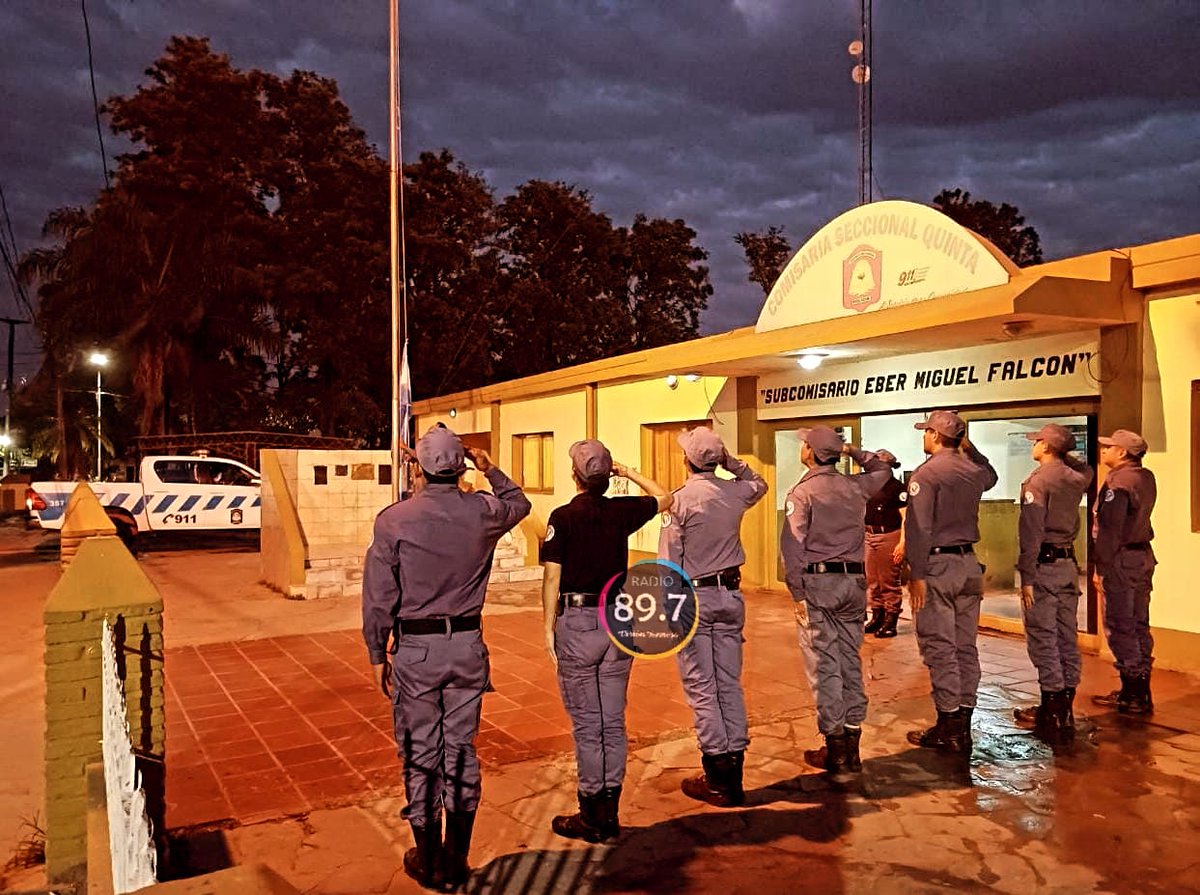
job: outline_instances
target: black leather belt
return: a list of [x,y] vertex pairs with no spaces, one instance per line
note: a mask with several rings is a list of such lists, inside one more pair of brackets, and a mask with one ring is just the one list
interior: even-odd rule
[[1123,549],[1139,551],[1147,551],[1151,549],[1151,544],[1148,542],[1135,542],[1124,545]]
[[467,616],[446,617],[419,619],[399,619],[397,623],[400,635],[420,635],[443,634],[465,631],[480,630],[481,624],[481,616],[477,615]]
[[1074,560],[1075,556],[1073,546],[1069,545],[1063,546],[1043,543],[1040,548],[1037,560],[1038,564],[1047,564],[1064,559],[1069,559]]
[[808,564],[804,570],[804,574],[822,574],[826,573],[843,574],[864,574],[864,564],[855,562],[826,561]]
[[930,555],[947,554],[956,554],[963,555],[973,553],[973,545],[968,544],[964,545],[958,545],[936,546],[930,549]]
[[599,607],[600,595],[595,593],[572,592],[559,593],[559,608]]
[[874,534],[886,534],[898,531],[900,527],[890,528],[880,525],[873,525],[867,524],[866,529],[867,531]]
[[693,587],[701,587],[722,586],[735,591],[740,585],[740,569],[735,567],[722,570],[714,574],[693,579],[692,583]]

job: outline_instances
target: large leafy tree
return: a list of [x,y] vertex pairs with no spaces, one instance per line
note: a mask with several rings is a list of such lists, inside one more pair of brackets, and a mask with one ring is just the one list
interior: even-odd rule
[[764,231],[745,231],[737,233],[733,240],[742,247],[745,260],[749,269],[748,279],[760,286],[765,296],[769,296],[774,284],[782,272],[792,252],[783,227],[772,225]]
[[1026,266],[1041,263],[1043,259],[1039,235],[1033,226],[1025,224],[1025,219],[1016,207],[1007,203],[996,204],[982,199],[973,199],[969,191],[944,189],[935,196],[932,204],[955,221],[989,240],[1019,266]]
[[627,303],[632,318],[633,348],[650,348],[695,337],[698,333],[699,317],[713,291],[708,279],[707,252],[693,243],[697,234],[681,220],[650,219],[639,213],[630,228],[619,233],[625,244]]
[[[351,117],[332,80],[300,70],[287,77],[236,68],[203,38],[175,37],[134,94],[109,100],[105,108],[113,128],[135,146],[119,159],[114,182],[89,209],[63,209],[51,215],[46,230],[59,244],[27,254],[21,273],[39,288],[38,322],[46,349],[38,406],[57,417],[56,451],[65,470],[87,468],[87,426],[68,432],[82,353],[100,343],[119,359],[114,375],[125,392],[129,433],[148,434],[261,426],[353,436],[369,444],[387,441],[390,337],[387,166]],[[416,396],[430,396],[694,336],[709,294],[705,254],[684,222],[636,217],[630,228],[617,228],[582,189],[560,183],[531,179],[498,205],[486,180],[443,149],[405,166],[408,332]],[[121,421],[106,418],[106,431],[122,432]]]
[[501,203],[497,211],[500,227],[498,242],[505,259],[505,303],[496,316],[500,332],[511,346],[498,361],[498,370],[504,378],[529,375],[615,354],[633,342],[632,321],[624,301],[622,241],[608,216],[593,210],[589,193],[565,183],[533,180],[522,185]]

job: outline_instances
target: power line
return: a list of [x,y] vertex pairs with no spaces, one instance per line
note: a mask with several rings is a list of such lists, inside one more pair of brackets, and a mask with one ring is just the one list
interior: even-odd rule
[[24,307],[26,313],[32,318],[33,310],[27,294],[18,274],[17,267],[19,256],[19,249],[17,245],[2,185],[0,185],[0,213],[3,217],[4,229],[0,231],[0,252],[12,291],[19,304]]
[[102,161],[104,181],[106,190],[110,187],[107,166],[107,161],[102,132],[94,69],[92,42],[90,32],[90,28],[86,6],[86,0],[80,0],[88,53],[88,61],[95,123]]

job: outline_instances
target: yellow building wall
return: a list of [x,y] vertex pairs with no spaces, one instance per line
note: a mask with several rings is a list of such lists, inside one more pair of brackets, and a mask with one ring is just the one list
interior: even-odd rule
[[[661,378],[598,388],[596,393],[597,413],[597,438],[608,447],[615,460],[641,471],[642,425],[650,424],[712,419],[714,408],[718,410],[719,422],[714,419],[714,428],[733,449],[736,420],[734,401],[724,393],[733,391],[733,382],[721,377],[703,377],[691,383],[680,374],[674,390]],[[630,549],[656,555],[660,527],[657,516],[630,539]],[[630,482],[628,493],[636,495],[643,493]],[[720,412],[723,406],[728,406],[728,412]]]
[[547,518],[553,509],[570,501],[576,493],[567,452],[571,444],[586,437],[586,399],[583,390],[524,401],[503,402],[500,407],[500,455],[498,462],[502,470],[511,475],[514,469],[511,438],[515,435],[553,432],[553,493],[527,493],[533,507],[530,517],[522,526],[527,535],[532,534],[539,540],[544,539]]
[[482,405],[477,407],[468,407],[456,408],[456,415],[452,417],[448,412],[421,415],[416,421],[416,438],[421,437],[439,421],[456,433],[462,435],[474,433],[491,432],[491,405]]
[[1191,530],[1191,463],[1192,439],[1199,436],[1191,430],[1191,383],[1200,379],[1200,293],[1149,301],[1143,388],[1143,435],[1150,446],[1144,464],[1156,474],[1158,495],[1152,522],[1155,534],[1154,550],[1159,562],[1155,571],[1150,623],[1155,628],[1200,634],[1200,606],[1195,599],[1196,557],[1200,555],[1200,534]]

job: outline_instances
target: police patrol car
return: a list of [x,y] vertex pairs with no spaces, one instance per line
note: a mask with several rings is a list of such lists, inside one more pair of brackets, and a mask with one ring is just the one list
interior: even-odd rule
[[[120,536],[131,548],[139,532],[182,530],[201,530],[260,529],[260,474],[235,460],[213,457],[202,451],[193,456],[148,456],[141,461],[139,482],[89,482]],[[26,507],[43,529],[62,529],[68,499],[78,483],[58,481],[35,482],[26,492]]]

